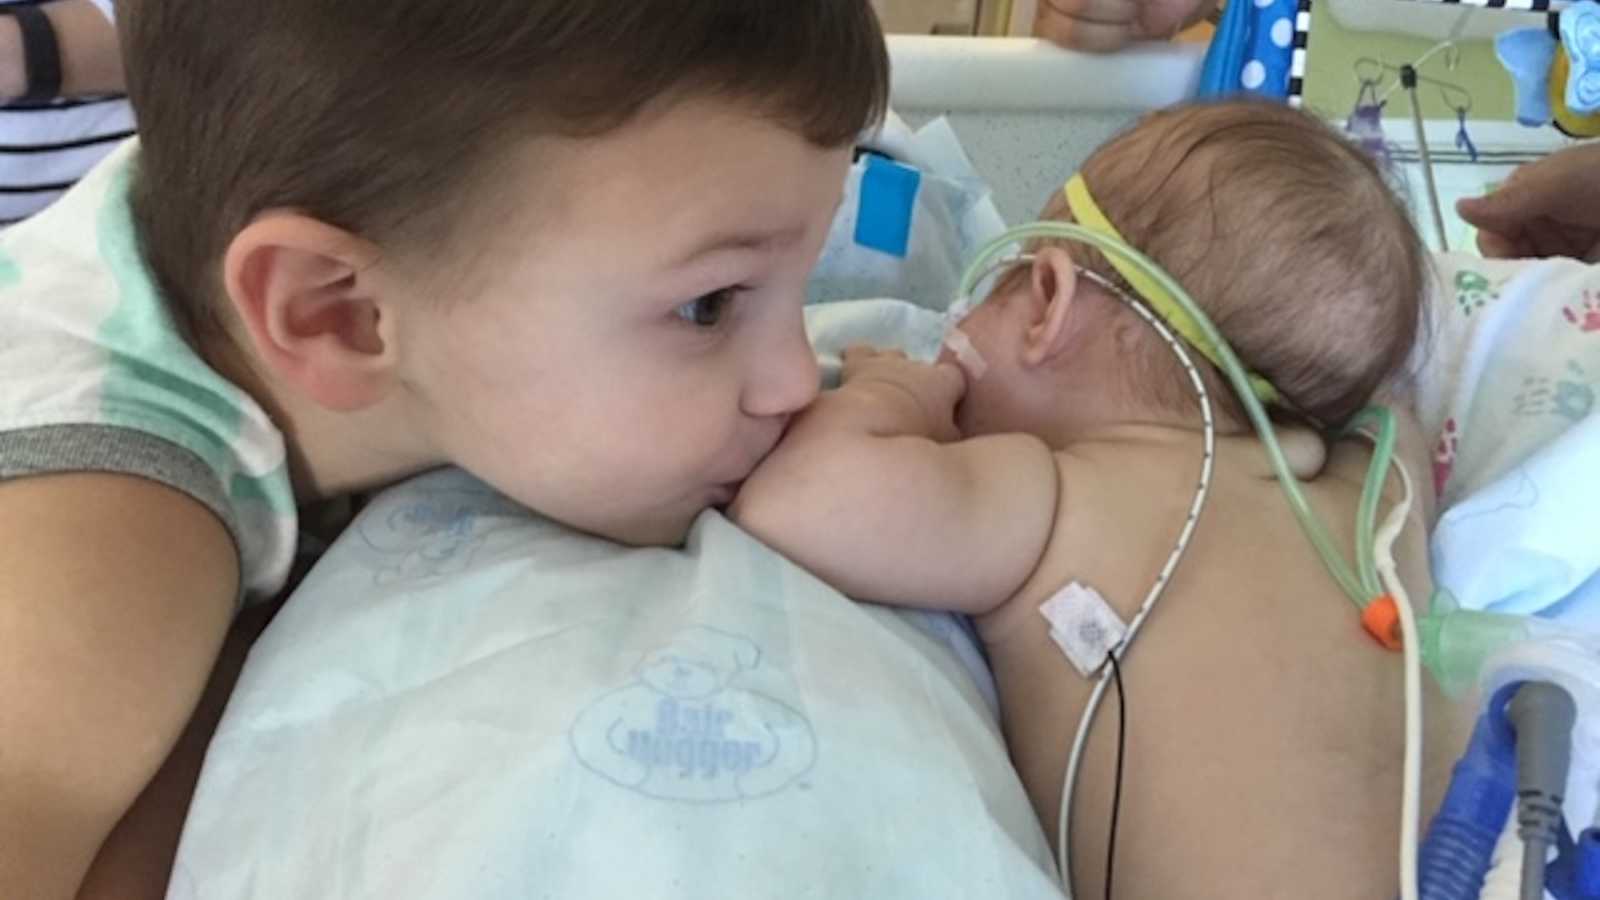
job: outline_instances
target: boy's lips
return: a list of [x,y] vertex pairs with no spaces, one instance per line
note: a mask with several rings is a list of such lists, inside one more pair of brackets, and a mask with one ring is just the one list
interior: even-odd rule
[[710,492],[713,498],[712,505],[720,507],[732,502],[747,479],[777,447],[793,418],[787,416],[780,426],[773,431],[772,435],[762,442],[762,449],[751,457],[751,461],[736,472],[728,473],[733,476],[725,479],[720,478],[711,485]]
[[728,483],[738,484],[742,482],[771,455],[781,442],[793,421],[793,417],[786,417],[761,443],[761,450],[751,457],[752,461],[735,479],[731,479]]

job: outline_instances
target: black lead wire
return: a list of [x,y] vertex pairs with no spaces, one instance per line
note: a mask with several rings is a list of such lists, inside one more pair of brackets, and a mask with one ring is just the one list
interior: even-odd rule
[[1115,854],[1122,796],[1126,743],[1126,697],[1120,669],[1115,652],[1110,652],[1107,659],[1112,671],[1117,693],[1118,707],[1117,747],[1114,782],[1114,789],[1107,854],[1105,881],[1105,900],[1112,900],[1113,894]]

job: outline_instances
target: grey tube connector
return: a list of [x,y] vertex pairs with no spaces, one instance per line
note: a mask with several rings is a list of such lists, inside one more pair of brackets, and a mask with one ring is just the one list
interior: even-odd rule
[[1545,871],[1550,848],[1556,844],[1563,824],[1563,805],[1571,758],[1572,733],[1576,715],[1575,703],[1567,690],[1547,682],[1527,682],[1519,688],[1507,707],[1507,717],[1515,730],[1518,774],[1518,811],[1519,833],[1524,845],[1521,897],[1525,900],[1543,900],[1545,893]]

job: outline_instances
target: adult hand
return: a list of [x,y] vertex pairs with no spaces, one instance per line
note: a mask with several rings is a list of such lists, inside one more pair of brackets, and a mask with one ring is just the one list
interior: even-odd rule
[[1066,48],[1096,52],[1112,52],[1136,41],[1169,39],[1184,28],[1198,21],[1215,8],[1217,0],[1038,0],[1033,33]]
[[1479,229],[1478,244],[1480,252],[1487,257],[1510,258],[1563,256],[1590,262],[1600,262],[1600,143],[1573,146],[1538,161],[1520,166],[1500,189],[1484,197],[1462,199],[1456,206],[1461,217]]
[[[62,75],[61,96],[67,98],[119,93],[126,89],[116,29],[99,6],[89,0],[57,0],[37,7],[50,21],[58,45]],[[0,14],[0,103],[22,96],[28,89],[22,34],[16,18]]]

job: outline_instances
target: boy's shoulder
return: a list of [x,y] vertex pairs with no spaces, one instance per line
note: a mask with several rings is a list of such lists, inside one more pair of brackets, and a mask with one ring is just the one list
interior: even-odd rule
[[173,487],[206,505],[230,527],[245,563],[245,585],[252,593],[273,591],[286,573],[294,542],[294,508],[283,437],[254,398],[210,368],[182,335],[142,259],[128,200],[138,147],[130,140],[48,210],[0,235],[0,380],[8,389],[0,394],[0,479],[67,471],[138,475]]

